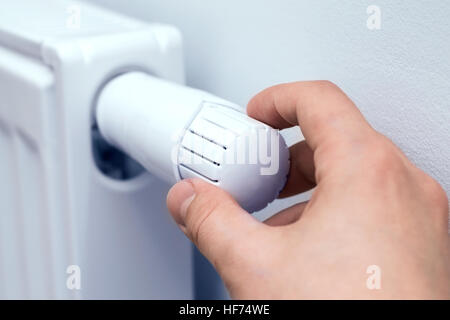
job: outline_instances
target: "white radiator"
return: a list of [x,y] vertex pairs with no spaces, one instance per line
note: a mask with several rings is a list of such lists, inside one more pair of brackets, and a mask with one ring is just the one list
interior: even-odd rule
[[191,246],[166,213],[165,198],[168,187],[142,171],[139,167],[97,139],[92,116],[97,91],[107,80],[125,70],[144,70],[179,83],[183,81],[181,38],[177,30],[169,26],[143,23],[83,3],[59,0],[14,0],[0,3],[0,298],[192,298],[193,292]]

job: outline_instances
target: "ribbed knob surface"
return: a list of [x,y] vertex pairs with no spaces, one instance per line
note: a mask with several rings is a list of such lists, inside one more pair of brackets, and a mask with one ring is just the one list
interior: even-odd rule
[[260,210],[277,197],[285,183],[289,168],[289,152],[284,140],[278,131],[260,122],[233,108],[215,103],[204,102],[199,112],[188,127],[181,141],[178,156],[180,177],[185,178],[199,177],[206,180],[228,191],[239,203],[246,210],[252,212]]

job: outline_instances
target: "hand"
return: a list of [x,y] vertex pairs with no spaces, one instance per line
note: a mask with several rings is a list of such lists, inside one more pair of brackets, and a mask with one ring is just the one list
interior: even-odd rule
[[[450,250],[448,230],[448,200],[444,191],[437,182],[412,164],[392,142],[371,128],[353,103],[338,87],[327,81],[315,81],[284,84],[268,88],[254,97],[248,105],[248,115],[279,129],[299,125],[306,140],[290,147],[291,159],[290,176],[281,196],[285,197],[297,194],[315,187],[310,201],[298,204],[284,210],[262,223],[243,210],[227,193],[201,180],[187,180],[179,182],[170,190],[167,200],[168,207],[178,225],[217,269],[233,298],[243,299],[324,298],[358,298],[450,298]],[[368,267],[373,265],[378,267],[381,288],[369,289],[365,282],[371,275],[366,272]]]

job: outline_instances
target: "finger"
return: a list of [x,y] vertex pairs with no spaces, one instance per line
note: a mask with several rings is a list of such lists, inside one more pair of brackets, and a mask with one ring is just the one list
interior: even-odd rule
[[239,206],[229,194],[217,187],[200,179],[188,179],[177,183],[169,192],[167,198],[167,205],[174,219],[186,234],[205,256],[209,260],[217,267],[220,268],[222,264],[228,262],[225,260],[233,261],[233,254],[239,251],[243,244],[255,239],[254,235],[264,226]]
[[278,197],[282,198],[287,197],[307,191],[315,187],[314,165],[313,152],[304,140],[298,143],[290,147],[290,160],[291,158],[289,175],[285,186]]
[[296,222],[301,216],[308,202],[303,202],[294,205],[288,208],[283,210],[264,221],[264,223],[270,226],[282,226],[290,224]]
[[[310,148],[315,153],[319,147],[327,148],[331,146],[334,150],[342,147],[346,148],[355,141],[360,141],[374,132],[351,100],[335,85],[327,81],[307,81],[278,85],[267,89],[256,95],[249,103],[247,109],[249,116],[280,129],[293,126],[298,124]],[[320,152],[316,157],[316,170],[318,162],[331,156],[325,152]]]

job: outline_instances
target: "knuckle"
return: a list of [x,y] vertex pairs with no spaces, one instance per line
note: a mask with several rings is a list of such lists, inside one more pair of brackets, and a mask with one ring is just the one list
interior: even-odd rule
[[378,134],[365,140],[362,150],[359,159],[359,169],[357,172],[361,177],[362,175],[369,186],[379,188],[388,189],[393,192],[398,190],[402,184],[404,184],[408,177],[407,172],[408,168],[403,158],[401,151],[386,138]]
[[446,193],[442,187],[437,183],[436,182],[437,188],[437,189],[436,193],[437,197],[436,201],[439,207],[443,209],[447,214],[448,216],[449,205],[449,201]]
[[400,156],[400,151],[391,143],[384,137],[380,136],[376,136],[367,140],[363,161],[365,163],[377,174],[388,175],[396,172],[403,167],[403,162]]
[[332,96],[337,96],[337,93],[342,93],[342,91],[337,85],[332,82],[328,80],[316,80],[312,81],[301,81],[293,83],[292,89],[297,90],[303,90],[307,89],[313,94],[311,95],[317,97]]
[[447,195],[445,191],[439,183],[428,175],[422,172],[422,183],[424,190],[424,192],[427,196],[429,200],[431,205],[436,208],[438,212],[442,212],[444,215],[448,216],[448,206],[449,204]]
[[369,178],[372,184],[376,184],[383,188],[396,192],[412,184],[418,187],[417,191],[422,193],[425,197],[429,205],[438,215],[445,224],[447,224],[449,205],[446,192],[438,182],[420,169],[414,166],[390,140],[379,133],[377,136],[367,141],[362,163],[365,176]]
[[421,196],[427,208],[428,217],[433,217],[434,220],[440,228],[442,230],[448,231],[449,215],[449,204],[446,192],[437,181],[424,172],[419,169],[416,170],[419,172],[416,178],[420,187]]
[[314,96],[319,97],[332,96],[336,96],[337,94],[335,93],[339,93],[342,91],[341,90],[337,85],[332,82],[328,80],[317,80],[310,83],[310,90],[313,90],[314,94]]
[[319,97],[327,97],[325,96],[332,97],[333,99],[337,99],[342,96],[343,96],[343,92],[338,85],[328,80],[317,80],[319,81],[314,81],[314,87],[316,91],[316,95]]
[[318,88],[329,90],[329,89],[336,90],[336,89],[340,90],[338,86],[331,81],[329,80],[317,80],[315,82]]

